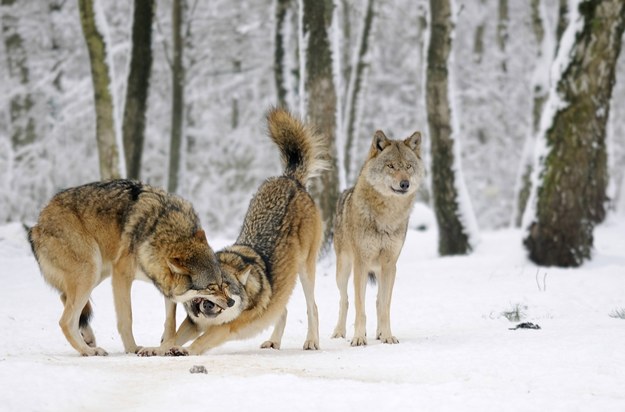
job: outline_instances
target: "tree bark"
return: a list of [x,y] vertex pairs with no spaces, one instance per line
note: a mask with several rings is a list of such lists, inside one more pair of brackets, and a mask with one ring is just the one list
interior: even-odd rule
[[446,255],[467,254],[471,249],[470,239],[464,223],[461,219],[462,214],[459,193],[460,176],[455,172],[455,164],[460,160],[455,158],[454,145],[458,144],[455,136],[459,131],[454,129],[453,115],[451,104],[449,71],[453,69],[449,65],[449,57],[452,50],[452,42],[454,27],[451,14],[453,9],[450,0],[430,0],[431,22],[431,36],[428,51],[426,93],[428,120],[431,142],[432,166],[432,187],[435,213],[439,230],[439,254]]
[[360,97],[366,70],[368,66],[367,56],[367,52],[369,44],[369,38],[373,22],[374,12],[374,0],[367,0],[367,3],[360,37],[358,40],[358,48],[356,57],[349,79],[349,86],[347,90],[345,110],[344,113],[345,119],[343,123],[345,127],[344,163],[345,175],[348,181],[353,176],[351,149],[355,138],[358,113],[358,102]]
[[96,117],[96,136],[98,148],[100,175],[103,180],[121,177],[120,158],[120,148],[118,144],[115,123],[113,96],[111,92],[112,84],[107,57],[108,50],[102,33],[96,22],[95,0],[78,0],[82,27],[89,54],[91,69]]
[[181,159],[181,149],[183,133],[184,107],[184,89],[185,75],[183,63],[183,56],[184,48],[182,31],[183,11],[183,0],[174,0],[173,5],[172,14],[173,49],[172,70],[172,117],[170,151],[168,182],[168,191],[174,193],[178,190],[179,182]]
[[[621,0],[581,1],[578,10],[584,26],[576,34],[576,38],[571,50],[559,50],[571,57],[551,95],[564,103],[556,112],[545,134],[547,152],[542,161],[541,181],[536,189],[536,214],[529,226],[529,232],[524,241],[531,260],[538,264],[547,266],[576,267],[591,257],[594,225],[604,220],[607,178],[606,128],[615,76],[615,68],[625,27],[625,3]],[[575,12],[569,24],[576,24]]]
[[305,90],[307,97],[307,103],[306,110],[308,119],[326,139],[331,167],[322,173],[319,179],[313,181],[311,192],[321,211],[324,224],[324,234],[323,249],[327,250],[331,236],[335,212],[335,207],[338,196],[338,175],[336,161],[336,125],[337,97],[333,78],[332,57],[328,32],[332,21],[333,8],[331,0],[303,0],[303,34],[308,40],[306,46],[306,59]]
[[276,0],[276,8],[275,12],[276,24],[274,52],[274,76],[276,88],[278,105],[281,107],[288,108],[287,97],[285,55],[286,51],[285,48],[284,29],[286,22],[287,12],[291,4],[291,0]]
[[152,62],[152,26],[154,11],[154,0],[134,0],[134,6],[132,36],[132,48],[122,129],[127,177],[135,179],[140,179],[140,173],[145,131],[147,103]]
[[[34,143],[36,139],[36,122],[31,110],[35,104],[33,97],[29,91],[28,85],[30,80],[27,58],[27,52],[24,46],[24,41],[19,31],[20,22],[18,17],[7,11],[3,13],[1,23],[8,70],[8,78],[20,85],[21,92],[13,93],[10,99],[9,108],[11,145],[15,152],[22,147]],[[15,0],[2,0],[1,5],[7,9],[15,6]]]

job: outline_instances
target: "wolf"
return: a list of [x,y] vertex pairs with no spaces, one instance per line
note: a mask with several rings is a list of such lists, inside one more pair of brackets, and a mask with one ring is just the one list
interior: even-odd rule
[[[310,179],[327,167],[327,154],[322,137],[283,108],[269,110],[267,117],[270,138],[278,146],[284,166],[283,175],[266,179],[252,198],[239,235],[234,244],[216,253],[222,273],[224,293],[236,303],[214,317],[209,317],[204,313],[213,305],[201,299],[184,303],[188,315],[172,339],[164,341],[160,348],[150,348],[140,352],[141,355],[199,355],[230,340],[252,337],[271,325],[276,325],[269,339],[260,347],[279,349],[287,317],[286,306],[294,288],[298,274],[303,288],[307,306],[308,332],[303,346],[305,350],[319,350],[318,312],[314,296],[316,262],[322,238],[322,222],[320,212],[305,186]],[[180,346],[195,338],[188,348]]]
[[[122,337],[125,353],[135,353],[141,348],[136,344],[132,331],[131,286],[134,279],[149,280],[164,295],[165,301],[183,302],[201,298],[215,303],[206,316],[215,316],[234,302],[225,295],[222,288],[223,278],[214,251],[209,245],[199,219],[191,204],[181,198],[138,181],[120,179],[91,183],[64,190],[54,196],[42,210],[36,224],[28,232],[29,241],[45,281],[59,291],[64,308],[59,324],[65,337],[74,349],[84,356],[107,355],[105,350],[97,346],[93,331],[89,324],[92,313],[90,298],[92,290],[104,279],[111,276],[118,331]],[[171,335],[171,325],[166,324],[166,336]]]
[[392,334],[390,324],[390,304],[396,273],[396,263],[404,243],[410,214],[415,200],[417,190],[424,176],[424,168],[421,156],[421,134],[416,132],[404,140],[391,140],[380,129],[374,134],[368,155],[354,186],[341,193],[337,202],[334,230],[334,248],[336,255],[336,281],[340,294],[339,317],[331,338],[344,338],[346,334],[346,320],[348,308],[347,285],[353,266],[355,302],[355,329],[351,346],[367,345],[366,332],[365,297],[367,275],[379,284],[377,298],[377,327],[376,338],[385,343],[398,343],[398,339]]

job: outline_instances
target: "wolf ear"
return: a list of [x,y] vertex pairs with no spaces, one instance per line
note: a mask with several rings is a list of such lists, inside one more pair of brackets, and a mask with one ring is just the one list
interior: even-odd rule
[[421,146],[421,133],[417,131],[414,133],[408,138],[404,140],[404,144],[410,148],[413,151],[418,154],[420,150]]
[[173,258],[169,258],[167,259],[167,263],[169,268],[173,273],[180,274],[187,274],[188,272],[185,267],[180,258],[174,257]]
[[372,157],[376,155],[383,150],[392,143],[390,141],[386,136],[381,130],[377,130],[374,135],[372,142],[371,149],[370,153]]
[[194,233],[193,237],[198,240],[202,241],[205,243],[207,243],[207,241],[205,233],[203,229],[199,229]]
[[242,285],[246,285],[247,282],[250,274],[251,272],[251,267],[248,267],[247,269],[242,272],[237,273],[237,277],[239,281]]

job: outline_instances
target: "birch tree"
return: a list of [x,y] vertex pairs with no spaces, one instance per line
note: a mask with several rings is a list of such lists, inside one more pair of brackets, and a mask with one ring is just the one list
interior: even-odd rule
[[524,240],[530,259],[538,264],[547,266],[576,267],[591,258],[594,225],[604,220],[607,182],[606,130],[612,91],[615,81],[615,67],[625,26],[625,3],[621,0],[577,1],[570,9],[569,24],[563,35],[552,71],[553,82],[542,118],[534,171],[534,186],[524,220],[528,233]]
[[79,0],[80,19],[89,55],[92,78],[96,116],[96,137],[98,149],[100,175],[102,179],[118,178],[122,176],[122,166],[123,158],[120,154],[121,146],[118,141],[118,134],[116,128],[115,105],[111,72],[112,68],[109,59],[110,50],[105,38],[106,22],[104,14],[96,0]]
[[454,7],[453,0],[430,0],[431,26],[430,44],[428,49],[426,93],[429,133],[431,140],[432,174],[432,192],[439,235],[439,254],[444,255],[468,254],[474,247],[477,240],[477,226],[461,171],[460,160],[459,135],[460,133],[454,99],[453,65],[451,59],[454,28]]

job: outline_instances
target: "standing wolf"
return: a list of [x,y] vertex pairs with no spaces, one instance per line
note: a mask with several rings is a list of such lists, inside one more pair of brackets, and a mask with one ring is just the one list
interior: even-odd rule
[[132,334],[131,284],[136,277],[150,281],[162,292],[166,299],[181,302],[202,297],[213,304],[206,316],[215,316],[234,302],[223,294],[221,272],[214,253],[208,244],[198,218],[190,203],[156,188],[131,180],[113,180],[88,184],[59,192],[42,211],[36,224],[29,232],[29,239],[44,278],[48,283],[60,291],[64,309],[59,324],[69,343],[82,355],[107,355],[106,351],[96,346],[95,338],[89,323],[92,311],[89,299],[92,291],[105,277],[112,276],[112,285],[119,330],[126,353],[139,351]]
[[334,245],[337,261],[336,280],[340,295],[339,317],[332,338],[345,337],[348,305],[347,285],[353,265],[356,316],[354,337],[351,342],[352,346],[367,345],[366,334],[365,296],[367,275],[376,278],[379,284],[377,300],[377,328],[376,337],[385,343],[398,343],[397,338],[392,335],[390,325],[390,306],[396,271],[396,263],[404,243],[409,217],[416,195],[416,191],[424,175],[424,170],[421,158],[421,136],[418,131],[405,140],[389,140],[382,131],[377,131],[374,136],[368,157],[359,175],[355,186],[343,192],[338,200],[334,235]]
[[[326,150],[320,137],[283,109],[273,109],[268,114],[269,135],[280,151],[284,166],[283,176],[269,178],[261,185],[251,201],[240,233],[234,245],[216,253],[224,277],[224,292],[236,303],[215,317],[207,317],[205,313],[206,305],[201,299],[185,303],[188,316],[180,327],[175,338],[164,342],[160,348],[151,348],[141,351],[140,355],[198,355],[229,340],[247,338],[255,335],[271,325],[275,327],[270,339],[262,344],[263,348],[279,348],[287,317],[286,306],[299,274],[307,304],[308,332],[303,349],[319,349],[318,316],[314,296],[316,262],[322,238],[322,223],[319,211],[306,189],[306,185],[310,178],[326,167]],[[177,347],[199,336],[188,348]]]

